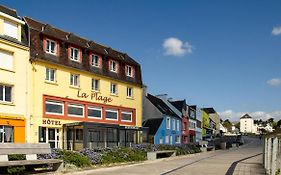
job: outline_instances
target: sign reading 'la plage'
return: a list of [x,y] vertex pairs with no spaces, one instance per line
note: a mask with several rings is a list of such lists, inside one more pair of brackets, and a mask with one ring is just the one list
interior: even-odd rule
[[77,95],[78,98],[83,98],[85,99],[90,98],[92,100],[102,101],[104,103],[109,103],[113,101],[113,99],[109,97],[105,97],[99,94],[101,93],[97,92],[93,92],[89,94],[84,92],[80,92],[80,90],[78,90]]

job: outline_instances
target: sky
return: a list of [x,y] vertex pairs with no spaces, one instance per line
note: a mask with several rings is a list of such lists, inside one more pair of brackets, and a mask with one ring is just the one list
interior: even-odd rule
[[143,81],[148,87],[149,94],[166,94],[175,100],[186,99],[189,104],[194,104],[200,107],[213,107],[220,115],[224,119],[228,118],[233,121],[237,121],[245,112],[258,119],[266,119],[272,117],[277,120],[281,119],[281,1],[277,0],[266,1],[246,0],[215,1],[181,0],[156,0],[152,1],[108,0],[99,1],[91,0],[50,0],[46,1],[30,0],[26,1],[12,0],[2,0],[1,4],[16,9],[20,16],[29,16],[42,22],[47,23],[64,30],[119,50],[128,54],[141,64]]

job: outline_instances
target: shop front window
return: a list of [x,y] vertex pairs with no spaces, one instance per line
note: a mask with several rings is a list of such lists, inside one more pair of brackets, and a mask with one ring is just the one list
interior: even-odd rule
[[0,125],[0,143],[5,143],[14,142],[14,128],[11,126]]

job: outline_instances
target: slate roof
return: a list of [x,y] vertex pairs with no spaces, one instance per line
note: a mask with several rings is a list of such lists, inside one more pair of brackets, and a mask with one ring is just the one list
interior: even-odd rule
[[163,118],[150,118],[152,119],[148,119],[143,122],[143,127],[149,127],[149,134],[151,135],[155,135],[163,120]]
[[106,55],[123,62],[126,62],[135,65],[140,65],[136,61],[125,53],[115,50],[110,47],[100,44],[97,43],[93,41],[80,37],[72,33],[61,30],[48,24],[43,23],[29,17],[24,17],[25,21],[26,21],[30,28],[34,29],[47,36],[64,41],[71,44],[78,46],[78,47],[87,48],[96,52],[100,54]]
[[215,113],[217,112],[213,109],[215,108],[202,108],[202,110],[203,110],[207,113],[209,114],[214,113]]
[[1,5],[0,6],[0,11],[6,14],[16,18],[18,19],[22,19],[20,17],[19,18],[15,9],[12,9],[8,7]]
[[182,111],[183,108],[187,109],[186,108],[186,100],[179,100],[177,101],[169,101],[174,107],[180,111]]
[[[142,86],[142,81],[141,68],[140,64],[136,62],[133,58],[129,56],[125,53],[120,52],[109,47],[99,44],[95,42],[78,36],[72,33],[64,31],[47,24],[40,22],[29,17],[24,17],[24,19],[29,28],[30,52],[30,56],[31,60],[40,60],[49,62],[80,70],[86,71],[90,73],[96,74],[112,78],[123,82],[127,82]],[[57,56],[45,53],[43,47],[43,38],[45,37],[49,38],[59,42],[59,56]],[[68,50],[69,46],[79,47],[82,51],[81,63],[74,62],[70,60],[68,54]],[[90,65],[90,60],[89,55],[91,52],[100,55],[102,58],[102,64],[101,68],[97,68]],[[118,73],[116,73],[109,71],[109,60],[116,60],[119,64],[118,69]],[[125,65],[131,65],[134,69],[134,77],[130,77],[126,76],[125,69]]]
[[242,119],[253,118],[248,114],[246,114],[244,115],[239,119]]
[[178,118],[178,115],[166,104],[164,104],[166,103],[162,101],[162,99],[156,97],[148,93],[147,95],[147,99],[163,114],[173,116],[177,116]]

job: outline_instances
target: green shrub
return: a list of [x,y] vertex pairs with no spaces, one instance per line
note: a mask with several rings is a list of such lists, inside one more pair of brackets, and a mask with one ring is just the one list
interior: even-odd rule
[[87,157],[72,151],[64,150],[60,150],[59,153],[60,156],[58,157],[61,159],[66,163],[72,164],[78,167],[86,167],[91,165],[91,161],[90,163],[89,157],[88,159]]
[[20,160],[25,160],[26,158],[26,156],[22,154],[11,154],[13,155],[8,155],[8,157],[9,161]]
[[123,147],[120,148],[114,148],[105,152],[102,156],[102,164],[118,163],[123,162],[124,162],[143,161],[147,159],[146,156],[146,152],[142,151],[135,150],[131,148]]
[[10,174],[17,174],[15,175],[23,174],[24,173],[26,169],[25,166],[11,166],[7,168],[7,172]]

